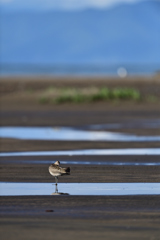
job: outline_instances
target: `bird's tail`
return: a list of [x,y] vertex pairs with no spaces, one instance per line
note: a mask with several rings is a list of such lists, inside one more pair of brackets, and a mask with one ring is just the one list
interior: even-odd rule
[[70,167],[68,167],[65,169],[66,173],[70,173]]
[[66,168],[61,168],[61,175],[69,175],[70,173],[70,168],[68,167]]

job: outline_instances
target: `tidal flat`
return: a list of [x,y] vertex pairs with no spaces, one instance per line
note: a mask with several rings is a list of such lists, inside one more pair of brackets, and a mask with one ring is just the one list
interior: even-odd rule
[[[110,126],[109,131],[148,137],[160,135],[159,123],[160,119],[160,80],[158,76],[152,77],[134,77],[122,79],[98,78],[46,78],[4,78],[0,80],[1,86],[1,127],[12,127],[72,127],[89,131],[90,126],[97,128],[99,132],[106,131],[106,123]],[[160,195],[127,195],[123,196],[63,195],[59,196],[50,194],[46,196],[0,196],[0,207],[1,213],[0,218],[2,239],[27,239],[59,239],[94,239],[159,239],[160,231]],[[48,172],[49,163],[59,160],[65,166],[71,166],[71,175],[59,177],[59,183],[129,183],[160,183],[160,166],[151,164],[160,162],[160,155],[148,154],[114,154],[106,155],[87,155],[81,154],[77,156],[73,155],[49,155],[9,156],[0,156],[0,182],[33,183],[54,183],[54,179]],[[0,153],[46,151],[62,151],[100,149],[112,150],[117,149],[125,150],[130,149],[160,149],[160,141],[152,141],[104,141],[42,140],[32,140],[8,138],[1,138]],[[117,88],[124,87],[137,89],[143,96],[143,100],[98,101],[93,103],[81,103],[41,104],[37,99],[42,90],[51,86],[59,87],[100,87]],[[76,161],[82,164],[68,164]],[[83,164],[83,162],[91,162],[92,164]],[[111,163],[106,166],[106,162]],[[112,163],[122,163],[116,165]]]

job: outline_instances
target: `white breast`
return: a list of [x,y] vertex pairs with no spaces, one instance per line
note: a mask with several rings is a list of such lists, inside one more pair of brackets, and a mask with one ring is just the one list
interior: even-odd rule
[[49,167],[49,172],[52,176],[56,177],[61,175],[62,174],[58,171],[56,170],[58,169],[54,169]]

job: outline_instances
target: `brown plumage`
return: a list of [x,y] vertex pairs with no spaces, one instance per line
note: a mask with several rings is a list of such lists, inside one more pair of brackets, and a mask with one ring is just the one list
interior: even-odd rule
[[58,162],[57,160],[55,163],[50,165],[49,168],[49,172],[53,177],[54,175],[56,182],[56,186],[58,181],[58,176],[67,175],[71,174],[70,173],[70,169],[69,167],[65,168],[63,168],[59,166],[60,164],[59,160]]

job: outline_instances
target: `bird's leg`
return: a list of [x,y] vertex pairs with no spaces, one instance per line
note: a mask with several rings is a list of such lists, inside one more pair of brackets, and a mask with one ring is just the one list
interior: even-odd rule
[[58,181],[58,177],[55,177],[56,184],[54,185],[57,185]]
[[55,177],[55,185],[57,185],[57,177]]
[[58,193],[58,188],[56,184],[55,187],[55,193]]

